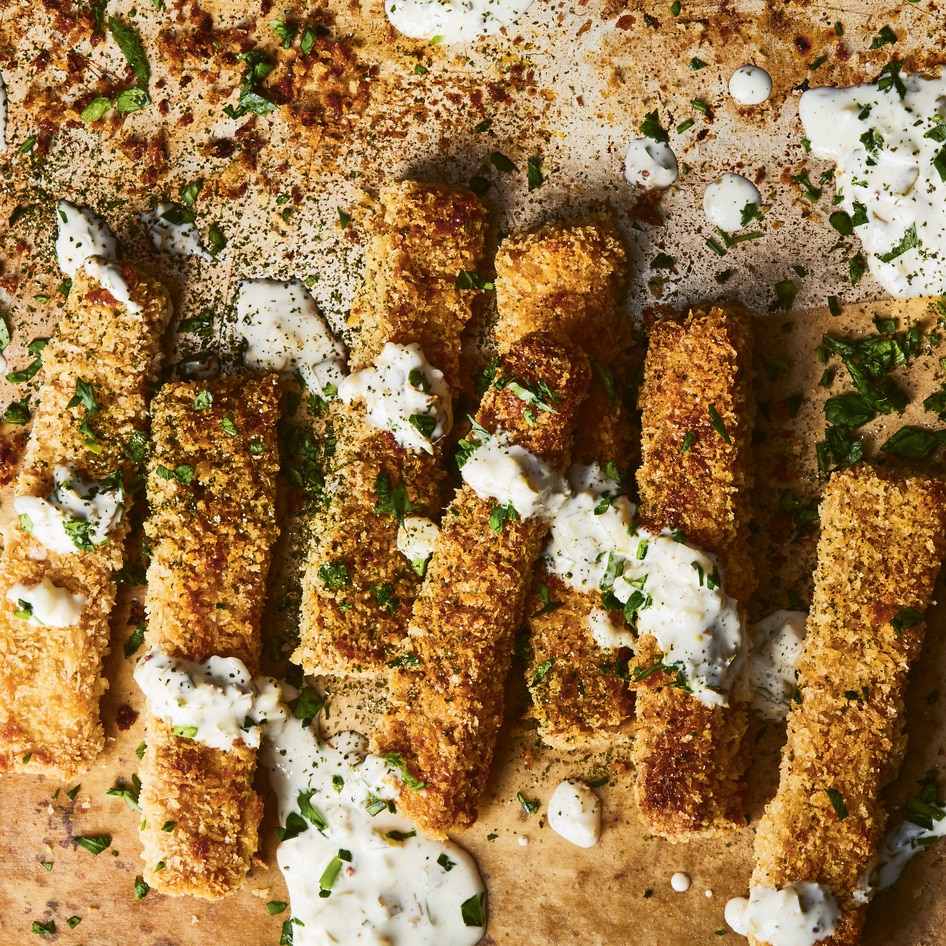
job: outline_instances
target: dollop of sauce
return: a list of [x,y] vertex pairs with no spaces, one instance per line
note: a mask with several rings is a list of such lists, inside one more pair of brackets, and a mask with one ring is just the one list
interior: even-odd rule
[[399,527],[396,540],[397,548],[410,562],[415,571],[422,576],[425,572],[427,564],[433,553],[440,530],[439,526],[428,517],[413,515],[406,515]]
[[548,824],[560,836],[579,847],[588,848],[594,846],[601,837],[601,804],[597,795],[590,787],[579,781],[567,778],[557,786],[548,802]]
[[397,31],[408,37],[431,40],[448,44],[470,42],[481,36],[493,34],[514,23],[531,6],[531,0],[385,0],[385,11],[388,19]]
[[841,912],[830,888],[822,884],[800,881],[778,889],[756,887],[751,889],[749,898],[735,898],[727,902],[724,915],[727,923],[736,933],[745,936],[750,934],[771,946],[813,946],[833,934],[840,920]]
[[81,595],[76,595],[63,588],[56,586],[48,577],[44,577],[39,583],[31,585],[19,582],[15,583],[6,593],[6,598],[16,605],[15,615],[33,626],[69,627],[78,624],[88,599]]
[[848,88],[816,88],[803,93],[798,111],[813,154],[837,163],[835,179],[839,204],[848,215],[866,253],[870,272],[893,296],[903,298],[946,293],[946,268],[942,264],[946,250],[946,184],[940,172],[946,117],[946,76],[926,79],[912,74],[891,74],[886,69],[877,82]]
[[390,431],[400,446],[413,451],[432,453],[434,444],[448,434],[453,424],[451,392],[442,372],[429,364],[418,344],[401,345],[389,342],[384,345],[373,366],[351,374],[338,384],[338,397],[347,404],[362,398],[366,403],[368,423],[379,429]]
[[195,740],[213,748],[228,750],[241,744],[254,749],[260,746],[261,723],[277,710],[280,690],[264,677],[258,685],[240,659],[214,656],[201,663],[171,657],[158,647],[152,647],[138,660],[133,676],[147,698],[151,712],[174,728],[175,733]]
[[755,624],[753,634],[753,645],[748,662],[748,681],[752,691],[752,706],[768,719],[784,719],[788,712],[796,689],[795,666],[803,648],[807,613],[802,611],[779,610]]
[[504,435],[491,436],[481,433],[479,443],[461,466],[461,478],[482,499],[493,499],[500,506],[513,508],[520,517],[527,518],[533,515],[549,515],[560,498],[560,477],[543,461],[530,451],[509,441]]
[[54,471],[54,489],[47,498],[19,495],[13,501],[14,511],[19,515],[20,529],[29,533],[48,550],[63,554],[72,554],[81,550],[86,551],[106,541],[111,530],[121,521],[124,507],[122,486],[106,487],[102,484],[86,482],[70,466],[59,464]]
[[671,186],[677,178],[679,172],[677,159],[668,143],[644,137],[633,140],[629,145],[625,158],[624,171],[626,180],[629,184],[649,190],[654,189],[662,190]]
[[705,189],[703,199],[703,210],[710,223],[727,233],[742,229],[747,225],[746,214],[747,208],[761,205],[761,194],[752,182],[743,176],[735,173],[727,172]]
[[485,890],[476,865],[468,853],[454,843],[427,839],[406,819],[396,814],[386,759],[366,753],[367,740],[358,733],[342,733],[323,741],[283,709],[269,719],[262,757],[278,801],[278,818],[282,825],[294,824],[299,833],[280,842],[276,857],[289,889],[293,918],[302,922],[293,926],[295,946],[322,946],[326,943],[369,944],[376,946],[475,946],[485,933]]
[[268,279],[251,279],[240,282],[236,303],[237,317],[236,331],[248,342],[243,361],[250,369],[289,373],[297,370],[308,389],[322,396],[333,395],[344,376],[345,350],[332,334],[315,301],[304,284],[300,280],[279,281]]
[[175,211],[180,209],[173,203],[159,202],[154,210],[142,213],[140,219],[145,225],[153,244],[158,251],[166,254],[187,257],[195,256],[209,261],[214,259],[203,247],[198,229],[193,221],[176,222],[174,216]]
[[896,883],[909,860],[920,851],[924,850],[937,839],[946,835],[946,811],[936,806],[927,804],[927,810],[938,812],[939,817],[931,817],[932,827],[928,828],[909,821],[904,821],[887,832],[879,846],[877,863],[865,887],[865,903],[876,893],[888,889]]
[[673,874],[670,881],[672,889],[677,892],[685,892],[690,889],[692,882],[691,878],[687,873],[678,871]]
[[106,260],[114,260],[116,256],[116,241],[107,223],[101,218],[87,209],[80,207],[69,201],[61,200],[56,205],[58,228],[56,243],[57,262],[61,271],[71,278],[75,277],[80,267],[92,257],[100,257]]
[[730,78],[728,86],[731,97],[740,105],[753,105],[760,104],[767,100],[771,94],[773,85],[770,75],[762,68],[748,63],[736,69]]

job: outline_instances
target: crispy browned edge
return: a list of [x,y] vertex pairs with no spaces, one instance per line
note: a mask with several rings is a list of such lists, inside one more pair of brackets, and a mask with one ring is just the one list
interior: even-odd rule
[[[405,486],[415,514],[438,518],[446,497],[447,480],[440,443],[431,455],[401,448],[389,432],[377,430],[366,422],[363,402],[348,406],[333,404],[333,422],[339,437],[327,483],[327,505],[312,521],[311,542],[302,581],[301,642],[292,658],[312,673],[378,674],[405,637],[411,607],[421,580],[395,546],[399,521],[393,516],[375,514],[377,477],[385,472],[392,487]],[[382,188],[378,211],[369,222],[365,276],[353,305],[351,321],[355,333],[350,362],[353,371],[371,365],[386,342],[419,343],[431,365],[443,371],[455,395],[458,389],[460,334],[472,315],[475,293],[456,288],[459,271],[478,271],[483,255],[486,224],[485,210],[473,192],[461,187],[407,181]],[[327,567],[336,575],[344,564],[348,581],[324,581]]]
[[[782,755],[779,788],[760,821],[755,846],[757,862],[751,884],[775,889],[791,882],[805,880],[829,885],[843,912],[838,930],[823,942],[832,946],[855,946],[860,940],[866,905],[853,897],[874,862],[887,819],[878,792],[896,776],[905,750],[904,701],[910,665],[921,649],[926,623],[899,630],[890,622],[904,607],[926,613],[946,547],[946,484],[942,479],[899,475],[862,466],[833,474],[820,505],[821,526],[814,591],[804,648],[797,667],[801,701],[794,703],[788,719],[788,737]],[[838,791],[848,814],[841,818],[825,790]]]
[[[44,559],[36,539],[14,527],[5,537],[0,584],[0,769],[44,773],[66,779],[89,767],[105,745],[98,703],[107,686],[101,667],[109,646],[109,619],[116,595],[112,574],[122,567],[128,510],[107,541],[94,551],[63,555],[51,551]],[[128,486],[136,470],[124,452],[134,432],[145,430],[149,383],[156,378],[161,362],[161,338],[172,310],[168,294],[160,283],[125,263],[118,265],[141,312],[130,311],[82,269],[77,273],[61,320],[43,354],[41,395],[15,491],[17,495],[47,496],[52,489],[54,468],[61,463],[71,465],[86,481],[98,481],[118,469]],[[34,585],[46,577],[58,586],[89,599],[78,624],[67,628],[35,628],[12,615],[17,605],[6,600],[6,591],[18,581]],[[89,420],[96,437],[93,451],[79,428],[87,412],[83,406],[67,408],[80,379],[92,385],[99,411]]]
[[[719,556],[726,592],[738,601],[743,615],[756,582],[749,546],[750,492],[753,477],[751,442],[754,419],[751,372],[753,343],[751,315],[737,302],[692,309],[684,321],[662,320],[653,324],[640,396],[643,461],[637,473],[642,524],[657,532],[665,528],[682,530],[690,542]],[[648,674],[636,689],[635,790],[642,818],[649,831],[673,841],[683,841],[744,825],[742,798],[749,750],[746,743],[747,707],[734,696],[728,707],[710,707],[671,684],[671,676],[661,672]],[[640,637],[634,664],[643,671],[660,660],[655,637],[648,635]],[[729,443],[713,423],[711,405],[723,422]],[[683,450],[688,433],[692,442]]]
[[[151,550],[146,601],[148,621],[147,642],[178,658],[202,661],[214,655],[239,658],[253,674],[259,669],[261,619],[272,549],[278,534],[275,505],[279,450],[276,434],[281,392],[275,374],[256,378],[224,378],[209,382],[171,383],[160,390],[153,403],[153,455],[149,463],[148,496],[151,512],[145,527]],[[162,892],[218,899],[242,885],[256,849],[263,803],[253,787],[257,751],[241,745],[225,752],[176,735],[166,723],[149,715],[146,747],[141,768],[142,843],[146,882]],[[160,473],[159,467],[174,471],[182,464],[194,467],[190,485]],[[194,400],[202,390],[211,393],[212,406],[198,410]],[[228,417],[238,433],[229,432]]]
[[[391,672],[391,706],[372,742],[381,754],[397,753],[412,776],[427,784],[421,791],[402,788],[398,808],[430,835],[440,836],[453,827],[474,822],[490,768],[495,741],[503,713],[504,691],[511,664],[515,631],[521,619],[525,595],[547,526],[540,516],[505,523],[497,535],[488,523],[494,502],[478,498],[469,486],[462,486],[445,513],[441,532],[424,584],[414,606],[404,653],[416,657],[416,666],[400,666]],[[491,387],[485,394],[476,419],[490,433],[502,432],[561,472],[567,467],[577,411],[589,384],[589,368],[583,356],[538,333],[522,339],[500,361],[500,370],[532,383],[542,378],[561,398],[557,413],[539,412],[532,424],[525,418],[528,405],[507,388]]]
[[[511,237],[501,245],[496,258],[496,287],[499,316],[496,333],[501,352],[530,331],[545,331],[585,351],[595,367],[588,396],[579,411],[573,460],[583,464],[595,463],[603,469],[610,461],[623,474],[630,459],[631,426],[623,399],[632,345],[629,321],[618,309],[627,256],[618,230],[608,217],[597,216],[575,224],[552,223]],[[564,751],[613,742],[622,723],[630,717],[634,706],[624,673],[630,653],[628,649],[605,650],[594,641],[587,620],[591,610],[601,606],[600,592],[584,592],[569,587],[540,560],[535,568],[535,580],[526,607],[531,634],[526,676],[541,737],[548,744]],[[543,584],[557,609],[547,612],[537,590]]]

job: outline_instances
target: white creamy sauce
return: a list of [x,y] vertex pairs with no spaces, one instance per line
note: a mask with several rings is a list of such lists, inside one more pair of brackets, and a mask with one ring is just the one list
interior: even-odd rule
[[18,515],[21,529],[29,533],[48,550],[63,554],[71,554],[106,541],[110,532],[121,520],[124,507],[122,489],[104,489],[101,484],[86,482],[67,465],[57,465],[54,472],[55,488],[47,498],[19,495],[14,498],[14,510]]
[[678,162],[668,143],[644,137],[631,141],[626,154],[624,168],[626,181],[632,185],[646,189],[667,189],[678,177]]
[[415,515],[406,515],[399,527],[396,540],[398,550],[411,562],[413,568],[419,573],[423,573],[424,568],[432,555],[440,532],[439,526],[429,518]]
[[883,91],[877,83],[846,88],[818,88],[805,92],[798,110],[813,154],[837,163],[835,179],[841,207],[849,213],[867,255],[870,273],[894,296],[903,298],[946,293],[946,185],[934,163],[945,145],[938,138],[941,124],[946,120],[946,76],[929,79],[906,74],[894,82],[889,74],[879,83],[891,82]]
[[761,194],[752,182],[741,175],[727,172],[704,190],[703,210],[710,223],[727,233],[743,229],[746,225],[743,221],[743,213],[749,205],[761,206]]
[[483,438],[461,467],[461,478],[482,499],[493,499],[500,506],[513,508],[521,518],[551,514],[561,498],[560,477],[542,460],[526,449],[510,442],[503,434]]
[[673,874],[670,881],[672,889],[677,892],[685,892],[690,889],[692,882],[691,878],[687,873],[678,871]]
[[8,146],[6,138],[7,118],[8,96],[3,75],[0,72],[0,151],[6,152]]
[[140,219],[145,225],[153,244],[158,251],[166,254],[187,257],[195,256],[211,262],[213,258],[203,247],[199,232],[194,222],[175,223],[166,216],[176,208],[176,204],[160,202],[154,210],[142,213]]
[[865,902],[871,898],[873,893],[885,890],[893,886],[899,878],[908,861],[916,854],[925,849],[937,839],[946,835],[946,816],[938,820],[932,819],[932,830],[906,820],[887,832],[880,845],[878,853],[878,862],[865,886],[866,891]]
[[147,698],[150,711],[175,729],[177,734],[191,738],[213,748],[228,750],[239,744],[259,748],[262,722],[278,710],[279,688],[264,677],[258,686],[240,659],[213,656],[204,662],[194,662],[171,657],[158,648],[153,646],[137,663],[134,673],[135,680]]
[[315,301],[304,284],[300,280],[280,281],[268,279],[252,279],[241,281],[236,302],[237,318],[236,330],[248,343],[243,362],[252,369],[288,373],[298,371],[309,391],[321,395],[328,395],[336,390],[344,375],[345,349],[333,336]]
[[100,257],[106,260],[114,260],[116,256],[116,241],[110,229],[104,220],[90,211],[65,200],[59,200],[56,205],[56,213],[58,228],[56,243],[57,262],[61,271],[71,278],[75,278],[79,269],[85,262],[93,257]]
[[731,97],[740,105],[753,105],[760,104],[768,99],[772,91],[772,81],[770,76],[763,68],[750,64],[737,68],[730,78],[728,86]]
[[433,445],[451,431],[453,423],[451,392],[442,372],[429,364],[418,344],[400,345],[388,341],[377,358],[374,366],[351,374],[338,384],[338,397],[347,404],[361,398],[365,401],[368,421],[374,427],[391,432],[400,446],[415,452],[433,453]]
[[752,692],[752,706],[768,719],[784,719],[788,712],[796,689],[795,667],[803,647],[807,613],[802,611],[778,610],[757,623],[753,630],[753,646],[748,659],[748,682]]
[[401,33],[411,38],[434,40],[449,44],[473,41],[481,36],[493,34],[515,22],[531,6],[531,0],[385,0],[385,11],[390,22]]
[[800,880],[777,890],[759,887],[751,888],[749,898],[734,898],[727,903],[725,910],[725,921],[736,933],[746,936],[750,934],[771,946],[812,946],[832,935],[840,920],[841,912],[829,886]]
[[136,313],[142,311],[142,306],[131,298],[131,290],[121,271],[120,267],[114,262],[98,257],[92,257],[84,262],[83,267],[90,277],[96,280],[102,288],[109,292],[116,301],[124,305],[129,312]]
[[276,856],[289,890],[293,917],[302,923],[293,927],[295,946],[322,946],[329,943],[381,946],[475,946],[486,932],[482,926],[465,924],[462,905],[479,900],[485,922],[485,889],[472,857],[456,844],[425,839],[410,821],[389,810],[387,802],[395,795],[388,783],[391,771],[383,758],[367,754],[367,740],[358,733],[342,733],[324,741],[283,710],[267,722],[267,736],[261,756],[278,801],[279,824],[305,824],[305,831],[280,843]]
[[[666,664],[681,669],[695,697],[710,705],[726,705],[729,693],[745,666],[747,641],[736,601],[724,593],[717,558],[680,540],[681,536],[668,531],[655,536],[635,524],[636,509],[626,497],[616,495],[619,487],[596,466],[571,466],[566,491],[557,503],[546,503],[552,510],[550,537],[544,554],[550,569],[572,587],[587,591],[598,589],[611,592],[622,604],[637,601],[635,624],[638,635],[649,634],[656,638]],[[629,646],[635,637],[622,621],[597,610],[589,614],[588,623],[595,640],[603,647]]]
[[548,824],[559,835],[573,844],[585,848],[593,847],[601,837],[601,804],[597,795],[590,787],[579,781],[567,778],[557,786],[548,803]]
[[66,589],[57,586],[46,576],[39,583],[32,585],[17,582],[7,591],[6,598],[16,606],[14,610],[19,612],[17,616],[35,626],[67,627],[75,625],[80,621],[87,599],[81,595],[74,595]]

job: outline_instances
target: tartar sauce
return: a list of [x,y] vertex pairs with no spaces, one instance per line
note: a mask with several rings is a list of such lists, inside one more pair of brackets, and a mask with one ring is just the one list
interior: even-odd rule
[[326,943],[367,944],[374,946],[475,946],[485,933],[485,890],[476,865],[468,853],[454,843],[423,838],[412,823],[394,812],[393,791],[388,783],[390,768],[382,757],[367,754],[367,740],[358,733],[341,733],[324,741],[283,709],[268,720],[262,759],[277,798],[279,824],[302,826],[300,833],[281,842],[276,857],[289,889],[292,915],[301,924],[293,926],[295,946],[322,946]]
[[412,566],[417,573],[423,575],[428,561],[432,555],[440,532],[439,526],[427,517],[415,515],[407,515],[399,527],[396,540],[398,550],[411,562]]
[[733,232],[744,228],[748,221],[744,222],[744,213],[746,209],[761,205],[761,194],[752,182],[740,174],[726,172],[717,181],[707,186],[704,192],[703,203],[704,212],[710,223],[727,233]]
[[160,201],[154,210],[142,213],[140,219],[145,224],[153,244],[159,252],[185,257],[196,256],[209,261],[214,258],[203,247],[198,229],[193,221],[175,223],[171,218],[177,205]]
[[434,40],[447,44],[473,41],[481,36],[493,34],[515,22],[531,5],[531,0],[385,0],[385,11],[390,22],[401,33],[411,38]]
[[336,390],[344,374],[345,350],[332,334],[315,301],[304,284],[300,280],[279,281],[268,279],[251,279],[241,281],[236,302],[237,318],[236,331],[248,342],[243,362],[252,369],[288,373],[298,371],[309,390],[324,397]]
[[878,853],[878,863],[872,872],[864,900],[869,900],[875,892],[883,891],[893,886],[899,878],[908,861],[918,852],[925,849],[933,841],[946,835],[946,812],[938,809],[943,816],[937,820],[932,818],[932,828],[927,828],[909,821],[904,821],[886,833],[880,845]]
[[795,667],[803,646],[807,613],[802,611],[779,610],[755,624],[753,636],[754,641],[748,664],[748,682],[752,691],[752,706],[768,719],[783,719],[787,715],[796,689]]
[[151,713],[173,727],[178,734],[193,739],[213,748],[228,750],[239,744],[252,748],[259,748],[262,722],[277,710],[280,693],[277,686],[263,677],[258,685],[240,659],[214,656],[203,662],[194,662],[171,657],[157,647],[152,647],[138,660],[133,676],[147,699]]
[[48,577],[44,577],[39,583],[31,585],[19,582],[15,583],[6,593],[6,598],[15,604],[16,616],[35,626],[69,627],[79,623],[87,598],[81,595],[74,595],[66,589],[56,586]]
[[588,785],[573,779],[566,779],[557,786],[548,802],[548,824],[560,836],[579,847],[588,848],[594,846],[601,837],[601,804],[597,795]]
[[400,446],[413,451],[432,453],[434,444],[449,433],[453,424],[451,392],[442,372],[429,364],[418,344],[401,345],[389,342],[384,345],[373,366],[351,374],[338,384],[338,397],[347,404],[362,398],[366,405],[368,423],[379,429],[390,431]]
[[840,921],[841,913],[833,894],[827,885],[802,881],[786,885],[779,890],[757,887],[751,889],[749,898],[735,898],[726,903],[725,920],[736,933],[745,936],[750,934],[771,946],[812,946],[832,935]]
[[841,208],[848,213],[866,252],[870,272],[896,298],[938,295],[946,291],[946,183],[942,176],[945,158],[943,141],[946,128],[946,76],[928,79],[887,71],[875,83],[846,88],[815,88],[803,94],[798,111],[813,154],[837,163],[835,181]]
[[678,175],[678,163],[676,157],[668,143],[645,137],[632,140],[628,147],[624,163],[625,178],[629,184],[646,189],[665,189],[674,183]]
[[56,465],[54,473],[55,488],[48,498],[20,495],[14,497],[13,506],[19,517],[20,529],[29,533],[48,550],[63,554],[71,554],[105,542],[110,532],[121,520],[124,507],[122,486],[106,490],[100,484],[85,482],[69,465]]
[[770,75],[763,69],[755,65],[747,64],[736,69],[730,78],[728,86],[730,94],[739,105],[753,105],[760,104],[767,100],[771,94],[773,85]]

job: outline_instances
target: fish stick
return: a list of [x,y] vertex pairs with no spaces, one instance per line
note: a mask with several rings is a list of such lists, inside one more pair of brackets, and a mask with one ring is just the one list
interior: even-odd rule
[[[332,401],[332,418],[337,437],[333,466],[327,478],[327,506],[312,522],[312,537],[302,582],[301,643],[292,658],[309,672],[369,675],[381,673],[407,633],[407,620],[422,579],[397,547],[398,528],[407,513],[436,519],[446,498],[447,478],[442,455],[443,440],[435,441],[429,453],[401,445],[392,432],[372,425],[367,419],[365,401],[357,398],[350,404]],[[443,373],[451,398],[459,392],[460,333],[472,315],[475,293],[457,287],[458,274],[477,270],[482,259],[486,224],[484,208],[472,192],[463,188],[408,181],[383,188],[380,211],[370,226],[364,281],[352,306],[350,368],[354,371],[372,368],[387,344],[419,345],[429,364]]]
[[[148,620],[147,643],[172,658],[203,663],[213,657],[238,658],[252,676],[258,671],[261,641],[260,626],[272,549],[278,533],[275,507],[279,449],[276,432],[281,392],[275,374],[254,378],[223,378],[216,381],[166,384],[152,405],[154,449],[148,476],[149,517],[145,529],[151,548],[146,606]],[[144,820],[141,832],[146,882],[166,894],[190,894],[212,900],[223,896],[242,885],[255,850],[263,803],[253,786],[257,751],[238,740],[231,748],[217,748],[176,732],[169,721],[149,714],[146,750],[142,760],[140,802]]]
[[[627,255],[615,226],[607,217],[594,217],[575,225],[551,224],[504,241],[496,257],[498,321],[496,335],[501,352],[530,331],[546,331],[581,348],[590,357],[594,370],[589,393],[580,410],[573,456],[574,463],[619,473],[627,468],[631,453],[631,427],[622,395],[627,378],[632,344],[629,323],[617,312]],[[628,648],[603,648],[592,635],[589,618],[602,604],[599,590],[573,587],[540,558],[526,611],[531,633],[531,655],[525,671],[541,736],[548,745],[572,750],[610,739],[634,710],[626,675]]]
[[797,667],[800,698],[790,711],[777,793],[765,810],[756,835],[753,887],[774,889],[801,881],[829,886],[841,914],[833,934],[821,941],[834,946],[852,946],[859,942],[868,898],[865,883],[885,827],[886,814],[879,800],[880,790],[896,776],[905,750],[904,701],[910,666],[920,652],[925,631],[924,614],[929,605],[946,546],[946,485],[941,479],[885,473],[864,465],[835,473],[827,484],[820,508],[821,525],[814,590],[805,643]]
[[[107,534],[91,535],[81,516],[59,513],[45,501],[61,487],[64,494],[80,482],[117,498],[117,487],[131,485],[143,447],[149,384],[156,379],[161,363],[161,337],[172,312],[169,296],[161,284],[126,263],[111,263],[95,258],[77,271],[60,323],[43,354],[41,395],[15,490],[14,508],[20,518],[5,536],[0,585],[0,771],[40,772],[66,779],[89,767],[105,746],[98,701],[108,686],[101,669],[109,644],[109,618],[115,599],[114,574],[122,567],[128,522],[124,499]],[[24,588],[43,589],[76,608],[58,618],[74,624],[39,623],[41,608],[21,603]]]
[[[516,517],[491,498],[482,498],[470,483],[476,450],[463,466],[468,482],[459,489],[448,508],[425,581],[412,610],[409,636],[392,672],[390,709],[374,739],[375,748],[401,769],[406,783],[397,806],[429,834],[442,837],[449,828],[470,823],[476,818],[479,797],[486,783],[503,710],[504,690],[512,659],[514,635],[520,622],[534,564],[548,525],[542,511]],[[567,467],[579,404],[586,393],[590,373],[585,357],[543,335],[526,336],[500,360],[497,377],[517,378],[523,387],[534,388],[542,382],[554,403],[554,410],[537,410],[508,384],[493,384],[485,394],[475,420],[489,436],[485,443],[511,444],[533,453],[552,480]]]
[[[716,555],[721,567],[725,591],[744,611],[756,581],[748,545],[752,475],[751,440],[755,412],[751,392],[752,333],[749,313],[736,302],[692,311],[684,322],[658,321],[652,328],[639,403],[642,410],[642,464],[637,472],[641,524],[654,534],[666,529],[683,531],[687,542]],[[746,741],[747,705],[734,693],[728,706],[708,706],[676,685],[672,674],[654,669],[662,659],[655,636],[644,634],[639,638],[635,659],[636,692],[635,785],[640,812],[649,831],[677,842],[745,824],[742,807],[743,777],[748,762]]]

